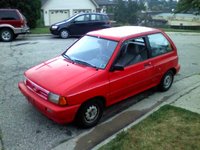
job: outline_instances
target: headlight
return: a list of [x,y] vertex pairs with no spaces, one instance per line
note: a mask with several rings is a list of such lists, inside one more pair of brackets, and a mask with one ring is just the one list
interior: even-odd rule
[[50,28],[55,29],[59,28],[58,27],[57,25],[54,25]]
[[65,97],[58,95],[55,94],[50,92],[48,95],[48,100],[59,105],[63,106],[67,105],[67,101]]

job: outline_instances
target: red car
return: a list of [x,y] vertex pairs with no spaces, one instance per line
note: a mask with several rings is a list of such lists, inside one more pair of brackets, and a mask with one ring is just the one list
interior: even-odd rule
[[102,115],[104,108],[157,85],[162,91],[168,90],[172,84],[174,76],[179,71],[180,67],[178,63],[177,49],[171,39],[161,30],[151,28],[134,26],[126,26],[106,29],[90,32],[75,43],[60,56],[52,59],[34,67],[25,72],[25,80],[19,83],[19,88],[29,102],[33,104],[38,110],[51,119],[58,123],[68,123],[76,120],[81,127],[91,127],[97,124]]

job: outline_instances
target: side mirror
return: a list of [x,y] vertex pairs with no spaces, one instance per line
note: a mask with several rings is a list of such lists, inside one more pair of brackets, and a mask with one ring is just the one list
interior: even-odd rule
[[124,69],[125,68],[121,65],[115,64],[117,65],[113,65],[110,70],[111,72],[116,71],[123,71]]

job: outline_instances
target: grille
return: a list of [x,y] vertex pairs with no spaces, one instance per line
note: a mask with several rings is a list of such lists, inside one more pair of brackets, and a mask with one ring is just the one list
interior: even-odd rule
[[49,91],[48,91],[45,89],[36,84],[28,79],[26,79],[25,82],[26,86],[32,91],[44,99],[47,100],[48,98]]

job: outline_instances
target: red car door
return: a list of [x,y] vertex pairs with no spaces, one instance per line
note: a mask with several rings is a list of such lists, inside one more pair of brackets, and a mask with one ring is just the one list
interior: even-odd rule
[[112,104],[121,100],[129,97],[146,89],[153,86],[154,84],[152,78],[153,78],[154,70],[151,62],[148,58],[147,47],[145,43],[145,38],[139,38],[135,39],[129,40],[125,42],[122,44],[118,57],[115,62],[113,66],[116,66],[113,68],[118,68],[117,70],[113,69],[109,74],[110,81],[110,85],[109,104]]

